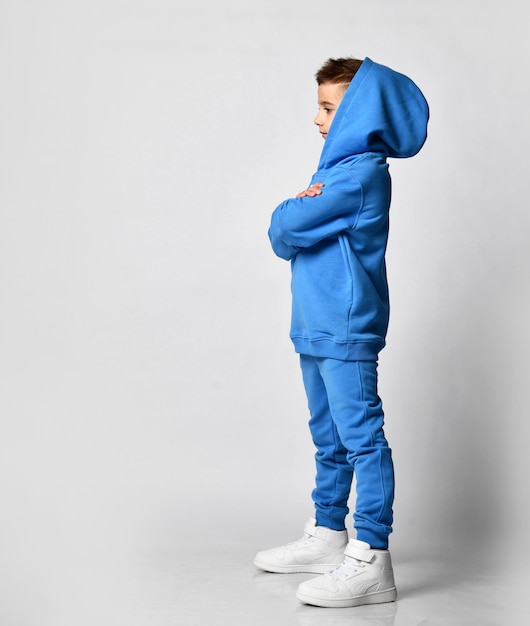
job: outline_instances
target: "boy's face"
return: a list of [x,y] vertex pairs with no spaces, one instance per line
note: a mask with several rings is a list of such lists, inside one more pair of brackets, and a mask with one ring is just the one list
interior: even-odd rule
[[313,122],[318,126],[323,139],[326,139],[332,121],[348,85],[343,83],[339,84],[327,83],[323,83],[318,86],[318,104],[319,108],[318,113]]

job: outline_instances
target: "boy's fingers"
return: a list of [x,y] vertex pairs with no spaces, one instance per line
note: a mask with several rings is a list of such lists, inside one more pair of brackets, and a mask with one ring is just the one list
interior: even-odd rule
[[312,184],[311,186],[309,189],[309,190],[318,194],[321,193],[322,188],[324,185],[323,183],[319,182]]
[[308,196],[313,197],[322,193],[321,189],[324,185],[324,183],[317,182],[319,183],[315,183],[305,190],[296,195],[296,198],[300,198]]

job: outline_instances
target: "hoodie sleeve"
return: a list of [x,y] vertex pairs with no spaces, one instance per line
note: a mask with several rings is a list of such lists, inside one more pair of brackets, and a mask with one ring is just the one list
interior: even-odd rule
[[354,228],[362,205],[363,193],[361,184],[348,168],[336,167],[331,170],[324,179],[318,180],[317,174],[312,182],[324,182],[324,187],[320,195],[313,197],[294,198],[286,200],[277,207],[272,215],[269,237],[274,251],[276,255],[287,260],[293,258],[300,249],[310,247],[325,239],[335,236],[342,231]]

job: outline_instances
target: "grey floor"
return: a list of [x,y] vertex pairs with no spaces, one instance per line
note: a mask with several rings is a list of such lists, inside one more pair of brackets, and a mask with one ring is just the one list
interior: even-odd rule
[[162,626],[266,626],[418,626],[422,625],[467,626],[528,626],[530,619],[528,592],[520,578],[488,573],[454,554],[443,560],[439,558],[394,558],[394,564],[400,599],[395,603],[344,609],[323,609],[300,604],[295,598],[296,587],[307,575],[276,575],[258,571],[251,565],[255,546],[235,541],[218,543],[212,535],[199,544],[191,534],[178,546],[167,548],[163,544],[128,563],[112,564],[110,558],[102,568],[94,559],[90,568],[86,563],[77,568],[70,563],[69,570],[46,581],[40,578],[40,598],[26,594],[36,590],[35,580],[26,580],[25,595],[13,599],[12,614],[3,612],[2,626],[82,626],[86,624]]
[[278,575],[261,572],[253,568],[249,546],[232,546],[215,550],[198,562],[190,554],[183,564],[170,561],[153,563],[149,587],[152,594],[151,624],[222,625],[266,625],[329,626],[333,625],[378,626],[448,625],[455,626],[502,626],[529,625],[530,613],[520,594],[518,603],[503,577],[478,571],[470,564],[450,565],[439,560],[420,559],[396,560],[395,570],[399,593],[399,602],[383,605],[341,609],[323,609],[300,604],[295,597],[296,586],[308,575]]
[[[145,494],[136,486],[127,494],[124,489],[99,498],[80,493],[58,500],[50,489],[34,510],[11,506],[12,515],[0,518],[0,626],[228,626],[528,626],[530,622],[530,582],[523,549],[483,538],[475,545],[445,538],[442,547],[417,546],[414,554],[404,532],[396,532],[391,545],[399,601],[390,604],[343,609],[323,609],[300,604],[294,596],[299,583],[312,575],[278,575],[258,571],[253,564],[255,552],[297,538],[298,526],[292,503],[279,508],[273,522],[267,521],[262,507],[252,506],[246,515],[234,516],[221,498],[207,515],[189,515],[201,510],[197,499],[183,498],[178,512],[164,489],[158,496],[153,487]],[[248,503],[243,497],[241,508]]]

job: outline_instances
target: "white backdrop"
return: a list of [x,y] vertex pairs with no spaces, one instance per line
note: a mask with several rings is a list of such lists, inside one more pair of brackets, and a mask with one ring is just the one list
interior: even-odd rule
[[312,510],[313,452],[306,426],[307,414],[297,361],[289,340],[289,265],[273,256],[266,236],[271,212],[279,202],[305,187],[318,162],[322,142],[312,122],[317,107],[314,73],[329,56],[367,56],[411,76],[423,90],[431,106],[430,136],[422,152],[412,160],[390,163],[395,187],[388,259],[392,309],[388,346],[381,355],[380,385],[397,472],[396,524],[391,547],[399,554],[459,554],[482,561],[498,561],[495,545],[521,545],[529,512],[526,468],[528,359],[530,302],[526,152],[529,141],[527,61],[528,43],[523,1],[466,1],[226,0],[222,3],[157,0],[60,1],[4,0],[0,5],[0,334],[0,496],[1,610],[6,624],[19,606],[46,606],[68,581],[117,576],[125,563],[209,541],[248,541],[249,561],[256,550],[296,536]]

